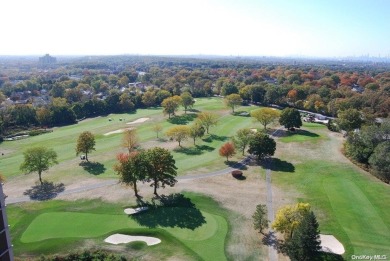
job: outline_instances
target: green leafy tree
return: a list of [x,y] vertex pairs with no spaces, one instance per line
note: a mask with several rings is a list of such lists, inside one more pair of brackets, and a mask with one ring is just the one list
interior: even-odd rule
[[241,105],[242,101],[243,101],[240,95],[235,93],[233,94],[227,95],[224,100],[226,105],[226,106],[231,108],[233,113],[234,113],[235,106],[236,107],[240,105]]
[[164,114],[168,114],[169,120],[171,117],[171,115],[175,115],[175,113],[178,109],[181,103],[181,99],[180,96],[172,96],[174,97],[165,98],[161,104],[162,105]]
[[279,111],[276,110],[271,108],[263,108],[259,109],[251,111],[251,116],[263,125],[265,130],[266,130],[267,126],[268,125],[275,121],[280,115]]
[[205,129],[199,122],[195,122],[191,127],[190,125],[189,135],[193,140],[195,146],[196,139],[199,138],[203,137],[205,133]]
[[262,205],[262,204],[256,206],[256,210],[252,217],[255,230],[257,230],[262,234],[264,234],[263,231],[268,228],[269,224],[269,220],[267,218],[267,210],[266,205]]
[[303,214],[302,220],[300,222],[296,227],[292,237],[285,242],[284,247],[286,254],[290,257],[291,261],[308,261],[315,260],[318,256],[321,249],[321,243],[319,235],[319,225],[313,211],[308,212]]
[[147,91],[143,94],[142,99],[142,103],[147,107],[155,106],[156,104],[156,100],[157,98],[155,93],[151,91]]
[[174,186],[177,181],[175,178],[177,175],[177,173],[174,159],[170,152],[167,149],[156,147],[146,151],[147,158],[148,164],[147,181],[152,181],[151,187],[154,187],[154,194],[157,195],[157,188],[161,187],[165,189],[165,185]]
[[249,150],[247,151],[251,154],[255,155],[260,160],[261,160],[267,157],[274,155],[276,148],[276,142],[270,137],[266,134],[258,132],[253,137],[250,141],[249,146]]
[[299,111],[293,108],[286,108],[282,110],[279,120],[279,123],[288,129],[296,128],[300,128],[302,125],[302,123]]
[[23,154],[24,156],[24,160],[20,167],[20,170],[30,172],[28,173],[34,172],[38,172],[39,180],[42,186],[43,182],[41,176],[42,172],[47,171],[49,167],[55,164],[58,164],[57,159],[57,154],[53,149],[49,149],[45,147],[35,147],[26,150]]
[[114,165],[114,169],[120,177],[120,182],[132,187],[134,191],[136,197],[139,197],[138,193],[137,184],[138,181],[144,181],[146,178],[146,174],[148,169],[148,165],[147,158],[144,151],[140,152],[135,151],[128,154],[121,153],[117,155],[118,163]]
[[90,161],[88,159],[88,153],[89,153],[94,150],[95,150],[95,139],[94,135],[90,132],[89,131],[85,131],[79,135],[76,148],[76,155],[80,155],[79,154],[84,152],[86,161]]
[[181,103],[184,108],[185,112],[186,115],[186,113],[188,108],[192,108],[192,106],[193,106],[195,102],[192,96],[189,92],[183,92],[180,97],[181,97]]
[[181,142],[185,140],[189,137],[190,133],[190,127],[189,127],[185,125],[180,125],[178,126],[174,126],[169,129],[168,130],[166,133],[167,136],[174,140],[178,142],[180,147],[181,147]]
[[235,147],[236,148],[242,152],[242,155],[246,154],[245,153],[246,148],[249,146],[251,140],[254,136],[254,132],[251,130],[247,128],[243,128],[245,129],[239,129],[236,134],[232,139],[232,141]]
[[360,128],[363,122],[362,117],[359,111],[355,109],[348,109],[338,113],[338,117],[337,122],[340,128],[341,129],[347,131],[352,131],[352,130]]
[[369,161],[370,166],[374,169],[374,174],[387,183],[390,183],[390,141],[388,141],[388,140],[381,143],[377,146],[375,148],[372,155],[370,156]]
[[209,134],[209,129],[212,125],[213,126],[217,125],[218,121],[218,117],[216,114],[209,112],[202,112],[198,115],[197,120],[206,130],[207,134]]

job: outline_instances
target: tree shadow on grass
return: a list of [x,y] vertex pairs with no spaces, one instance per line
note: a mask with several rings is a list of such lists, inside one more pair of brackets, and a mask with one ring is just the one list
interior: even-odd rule
[[189,113],[191,114],[186,114],[178,116],[175,116],[169,119],[168,118],[168,122],[173,123],[171,124],[181,125],[185,125],[191,121],[193,121],[197,116],[197,114],[193,113]]
[[223,141],[225,141],[229,138],[226,136],[221,136],[213,134],[210,135],[206,138],[202,139],[202,141],[209,143],[210,143],[214,140]]
[[105,172],[106,170],[104,164],[97,162],[82,162],[78,165],[83,167],[83,169],[91,174],[95,175],[99,175]]
[[262,167],[266,168],[269,167],[269,169],[273,171],[290,172],[295,172],[295,168],[294,165],[287,161],[276,158],[272,158],[268,165],[267,163]]
[[55,184],[52,182],[43,181],[43,184],[35,184],[37,185],[30,187],[32,188],[27,190],[22,194],[29,196],[31,200],[36,200],[40,201],[49,200],[55,198],[57,195],[65,190],[65,187],[63,183]]
[[141,212],[130,216],[140,225],[145,226],[150,228],[163,227],[174,227],[185,228],[193,230],[201,226],[206,223],[205,217],[202,214],[191,201],[188,197],[187,199],[183,194],[175,194],[169,195],[167,196],[163,195],[158,198],[159,204],[154,199],[152,204],[150,205],[148,211]]
[[216,149],[210,146],[204,145],[196,145],[193,147],[182,147],[174,149],[174,151],[179,153],[183,153],[187,155],[198,155],[202,154],[206,151],[210,152],[211,151],[215,150]]
[[316,138],[321,136],[317,134],[309,131],[300,129],[296,129],[295,131],[285,130],[281,130],[277,131],[280,132],[280,136],[293,136],[298,135],[302,136]]
[[247,166],[243,163],[236,161],[225,161],[225,164],[230,167],[233,168],[239,169],[242,170],[247,170]]

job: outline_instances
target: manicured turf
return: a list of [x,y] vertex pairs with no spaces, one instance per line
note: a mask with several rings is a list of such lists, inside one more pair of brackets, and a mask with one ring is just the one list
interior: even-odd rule
[[[292,192],[297,190],[303,194],[299,201],[310,202],[319,219],[321,233],[335,235],[344,245],[346,249],[345,257],[349,259],[351,255],[390,255],[390,247],[390,199],[389,186],[359,171],[350,163],[344,163],[336,158],[326,158],[332,152],[326,151],[332,147],[329,139],[319,139],[315,144],[298,142],[294,145],[280,153],[280,160],[288,162],[300,161],[288,171],[273,171],[272,178],[274,183],[284,188],[289,188]],[[326,134],[327,130],[308,126],[307,130],[321,136]],[[300,151],[301,147],[306,149]]]
[[[280,138],[279,141],[284,142],[304,142],[309,141],[314,142],[319,139],[324,137],[314,132],[306,130],[297,129],[297,130],[293,132],[289,131],[285,131],[286,134],[287,135]],[[321,126],[324,127],[325,129],[325,126]]]
[[195,257],[205,260],[226,260],[225,251],[225,243],[228,231],[227,212],[219,207],[216,203],[209,198],[195,194],[187,194],[190,198],[184,197],[169,206],[154,208],[134,216],[129,216],[123,213],[123,207],[117,204],[105,203],[98,201],[82,201],[72,202],[54,201],[42,203],[31,203],[18,206],[11,206],[8,210],[11,220],[11,231],[16,253],[30,253],[34,254],[45,253],[53,253],[66,250],[75,244],[81,244],[83,240],[96,239],[99,245],[103,244],[103,238],[115,233],[122,233],[143,235],[151,235],[162,239],[164,243],[151,247],[159,250],[170,247],[170,241],[178,241],[184,250]]
[[[19,167],[23,159],[23,152],[28,148],[42,145],[55,150],[58,155],[58,161],[64,165],[50,168],[51,172],[47,179],[56,182],[68,175],[95,175],[102,178],[113,178],[117,177],[112,168],[116,161],[116,154],[126,151],[121,146],[122,133],[105,136],[104,133],[130,127],[125,123],[144,117],[150,118],[150,120],[136,125],[138,135],[141,142],[154,141],[153,146],[164,146],[164,142],[158,142],[155,133],[152,129],[153,123],[160,122],[164,128],[160,136],[170,127],[176,124],[192,124],[194,117],[183,115],[168,121],[161,108],[153,109],[140,109],[134,114],[117,114],[85,120],[73,125],[58,128],[54,128],[53,132],[17,141],[3,142],[0,151],[6,151],[5,155],[0,157],[0,172],[9,177],[22,174]],[[197,146],[193,146],[191,139],[185,142],[182,149],[173,151],[179,175],[183,175],[195,170],[203,168],[196,173],[205,172],[226,167],[224,159],[219,156],[218,151],[219,147],[231,137],[239,129],[245,127],[260,127],[259,123],[254,123],[250,117],[235,116],[231,115],[220,98],[203,98],[196,101],[194,108],[199,111],[213,111],[221,117],[217,126],[210,128],[210,135],[206,135],[203,140],[198,139]],[[84,131],[90,131],[96,136],[96,150],[89,154],[90,161],[98,163],[91,171],[79,166],[80,161],[75,152],[76,142],[79,134]],[[236,109],[244,111],[249,111],[258,107],[247,106]],[[72,171],[69,171],[69,166],[72,166]],[[46,173],[42,177],[46,179]],[[179,114],[183,113],[181,108]]]

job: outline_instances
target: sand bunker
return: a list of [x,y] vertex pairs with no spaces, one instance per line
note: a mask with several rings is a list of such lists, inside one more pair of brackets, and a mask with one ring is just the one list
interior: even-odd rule
[[161,240],[157,238],[152,237],[140,236],[133,236],[121,234],[113,234],[105,239],[104,241],[108,243],[117,245],[117,244],[134,242],[135,241],[142,241],[146,243],[149,246],[155,245],[161,243]]
[[136,120],[131,122],[125,123],[128,124],[133,124],[142,123],[150,119],[148,118],[140,118]]
[[126,130],[130,130],[134,128],[126,128],[124,129],[120,129],[106,133],[103,135],[106,136],[114,134],[122,133]]
[[339,241],[332,235],[324,235],[320,234],[321,246],[322,247],[321,251],[341,255],[345,253],[345,250],[343,246],[340,241]]
[[148,207],[139,207],[137,208],[127,208],[124,210],[125,214],[130,215],[138,213],[144,211],[148,209]]
[[252,132],[257,133],[257,129],[250,129]]

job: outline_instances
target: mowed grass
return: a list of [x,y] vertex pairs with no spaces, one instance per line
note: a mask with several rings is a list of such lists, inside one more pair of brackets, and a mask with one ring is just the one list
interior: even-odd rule
[[[152,128],[155,123],[159,123],[164,127],[159,136],[165,138],[164,133],[171,127],[177,124],[192,124],[195,117],[186,117],[180,107],[178,121],[173,120],[169,121],[167,116],[163,115],[161,107],[152,109],[139,109],[135,114],[114,114],[88,119],[69,126],[54,128],[53,132],[21,140],[1,143],[0,152],[4,151],[5,155],[0,157],[0,172],[7,177],[12,177],[23,173],[18,169],[23,160],[23,153],[28,147],[43,146],[53,149],[57,152],[60,165],[50,168],[50,175],[44,172],[43,177],[56,182],[71,174],[72,176],[92,175],[80,165],[80,161],[75,152],[77,137],[84,131],[91,131],[96,137],[96,150],[89,154],[90,161],[100,163],[102,168],[96,175],[101,178],[115,178],[116,174],[113,170],[117,154],[126,151],[121,145],[122,133],[103,135],[109,132],[130,127],[136,127],[141,145],[152,141],[154,146],[166,146],[166,142],[158,140]],[[183,144],[184,149],[180,149],[178,145],[174,145],[169,148],[172,152],[175,159],[179,175],[183,175],[194,171],[205,172],[226,167],[224,159],[219,156],[218,151],[219,147],[231,137],[238,129],[246,127],[261,127],[259,123],[254,123],[250,117],[233,116],[220,98],[201,98],[196,101],[194,108],[197,112],[188,112],[192,114],[204,111],[212,111],[220,116],[218,125],[210,128],[210,134],[201,139],[197,140],[195,147],[190,139]],[[149,118],[147,122],[131,125],[125,124],[140,118]],[[236,110],[249,111],[259,107],[247,106]]]
[[[360,171],[351,163],[345,160],[340,160],[342,156],[332,144],[332,139],[319,139],[315,137],[310,137],[314,140],[305,142],[299,141],[290,141],[288,146],[284,146],[283,151],[279,151],[278,155],[279,159],[289,162],[296,162],[294,172],[274,171],[272,175],[273,182],[281,187],[300,192],[300,197],[296,199],[301,202],[310,202],[319,220],[321,233],[332,234],[341,241],[346,249],[344,257],[348,259],[353,255],[390,255],[390,200],[390,186]],[[306,124],[306,130],[319,135],[319,137],[327,135],[327,129]],[[341,155],[332,157],[332,154]]]
[[[57,201],[13,205],[8,208],[10,218],[11,230],[16,255],[38,255],[43,253],[48,254],[59,252],[66,252],[70,249],[80,246],[87,240],[93,240],[95,246],[107,247],[108,244],[103,242],[104,238],[115,233],[153,236],[162,239],[162,244],[144,248],[144,252],[155,251],[165,253],[172,253],[177,246],[184,252],[196,259],[207,260],[226,260],[225,251],[225,243],[228,233],[228,212],[220,207],[216,202],[207,197],[198,194],[186,193],[191,202],[195,204],[195,208],[182,206],[178,207],[173,206],[161,207],[156,209],[152,208],[145,212],[138,214],[136,218],[123,213],[123,206],[119,204],[105,203],[98,200],[69,202]],[[145,220],[152,222],[145,225]]]

